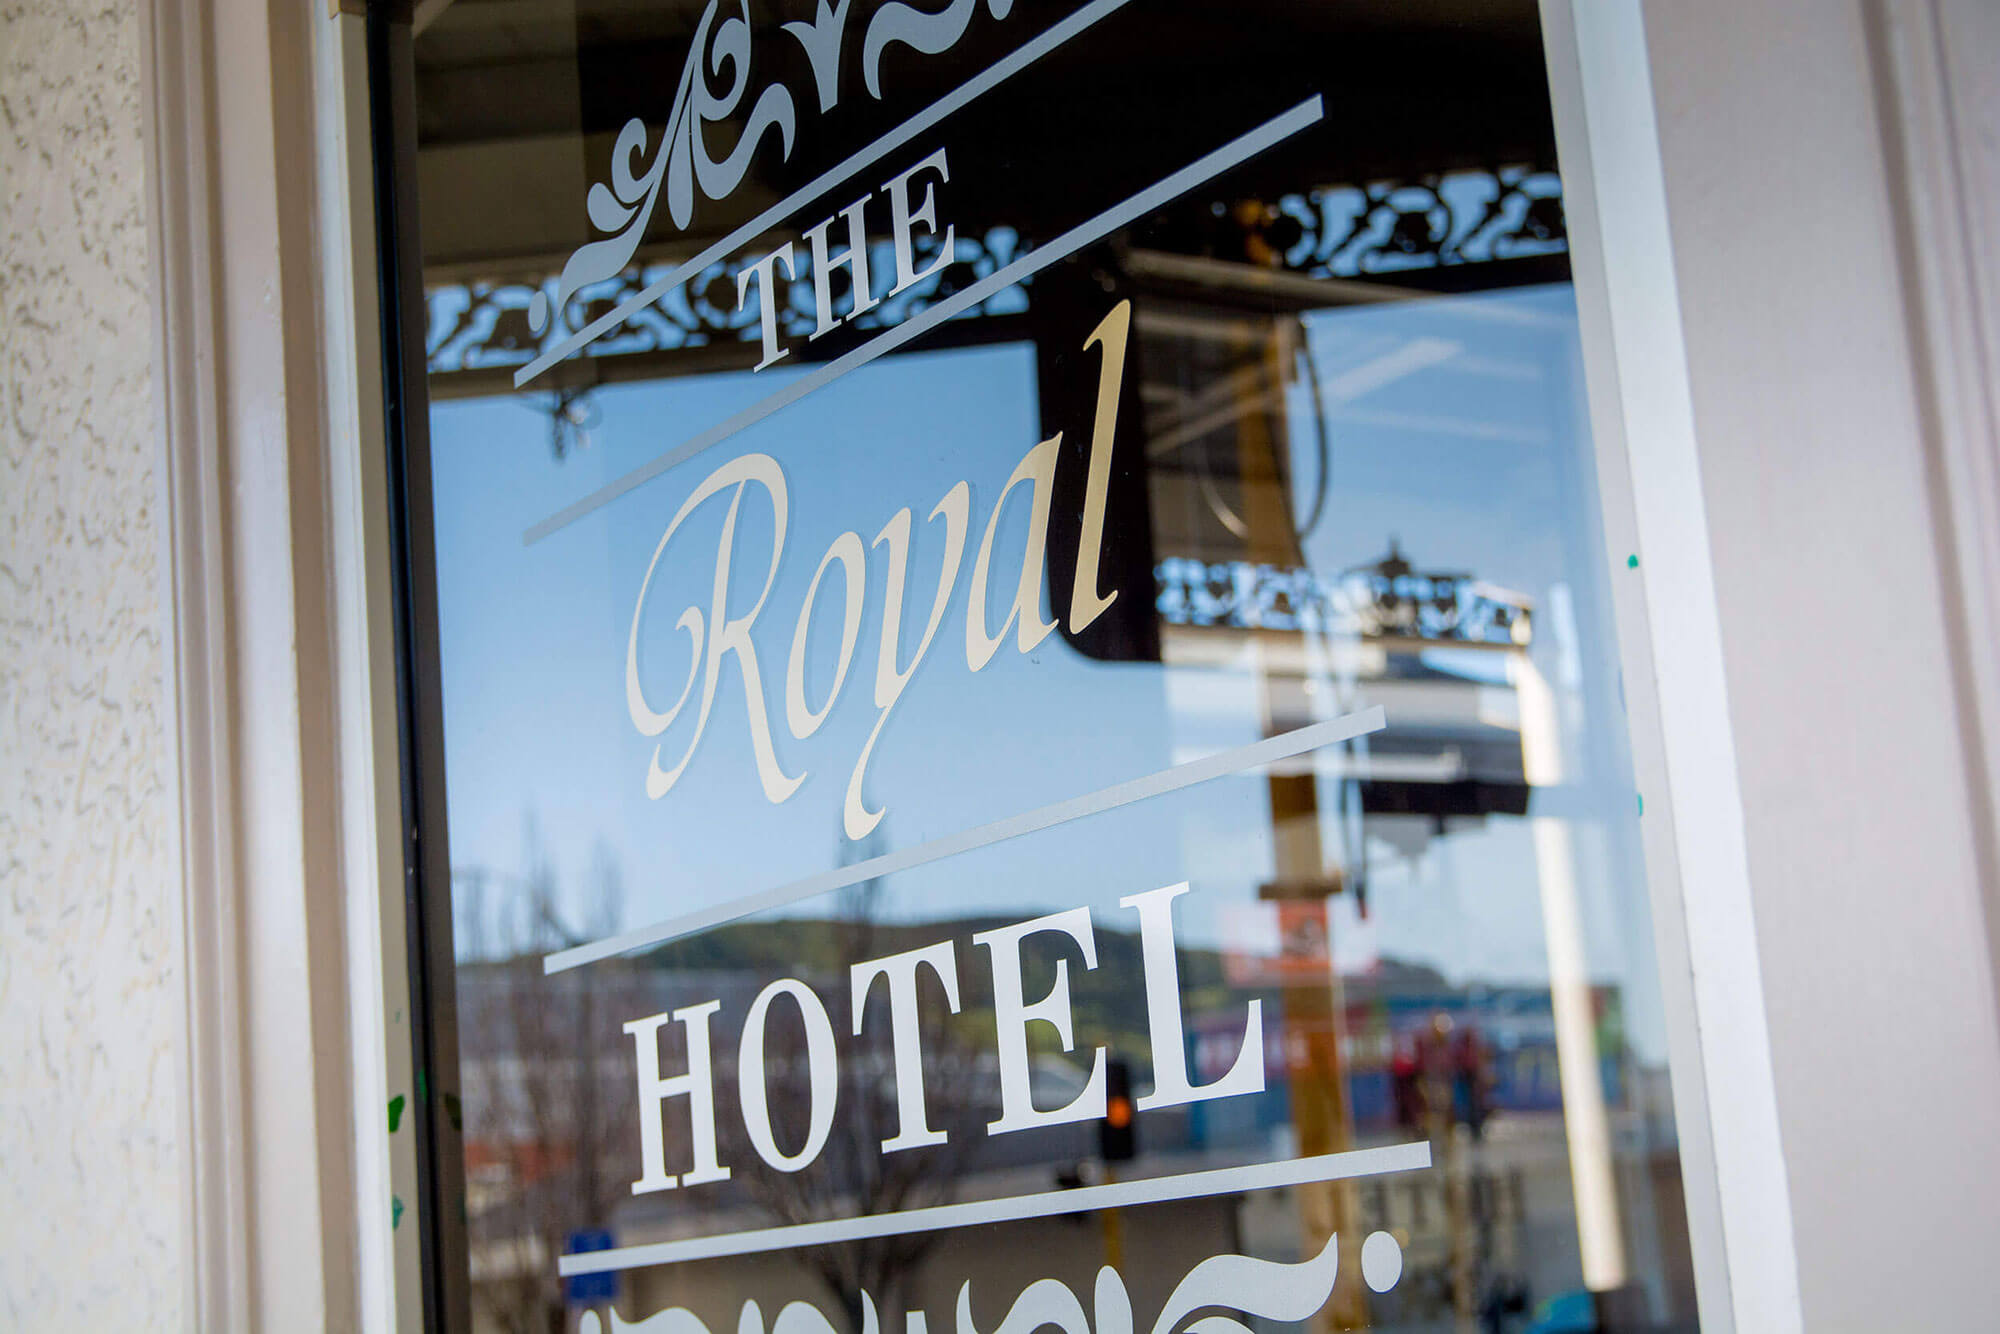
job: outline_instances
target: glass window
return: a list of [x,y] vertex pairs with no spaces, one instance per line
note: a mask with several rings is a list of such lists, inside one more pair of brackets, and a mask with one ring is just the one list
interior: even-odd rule
[[430,1280],[450,1329],[879,1334],[1268,1330],[1663,1331],[1697,1327],[1675,1124],[1607,586],[1625,555],[1603,549],[1545,72],[1534,4],[955,0],[460,0],[417,7],[402,134],[419,240],[429,404],[405,424],[419,764],[433,801],[420,821]]

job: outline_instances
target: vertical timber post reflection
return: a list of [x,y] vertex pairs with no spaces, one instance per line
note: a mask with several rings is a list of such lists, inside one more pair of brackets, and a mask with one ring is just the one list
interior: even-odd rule
[[[1582,1269],[1586,1286],[1597,1293],[1615,1292],[1627,1283],[1627,1268],[1597,1037],[1576,880],[1576,861],[1568,822],[1532,811],[1530,821],[1541,895],[1565,1132],[1568,1146]],[[1519,702],[1525,778],[1530,787],[1551,787],[1562,780],[1562,759],[1556,705],[1550,685],[1524,651],[1509,654],[1509,670]]]
[[[1303,564],[1279,451],[1283,443],[1284,377],[1290,362],[1286,321],[1272,321],[1263,336],[1247,335],[1244,373],[1233,377],[1237,397],[1237,471],[1248,561],[1283,567]],[[1352,1148],[1352,1119],[1344,1068],[1344,1007],[1339,976],[1330,959],[1325,986],[1288,985],[1283,988],[1284,1041],[1297,1153],[1308,1157]],[[1325,1182],[1297,1187],[1303,1254],[1314,1254],[1337,1234],[1340,1248],[1339,1278],[1333,1296],[1312,1321],[1319,1330],[1363,1329],[1369,1321],[1365,1289],[1359,1278],[1358,1195],[1352,1182]],[[1293,774],[1272,772],[1267,780],[1271,815],[1274,880],[1267,892],[1275,897],[1324,897],[1330,889],[1320,834],[1316,775],[1309,770]],[[1264,646],[1275,632],[1259,630],[1253,639],[1264,735],[1276,735],[1305,705],[1302,679],[1269,671]]]

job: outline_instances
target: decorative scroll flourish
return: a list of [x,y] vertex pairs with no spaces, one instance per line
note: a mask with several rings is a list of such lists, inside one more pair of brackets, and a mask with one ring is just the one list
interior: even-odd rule
[[[628,265],[645,235],[663,187],[674,226],[684,231],[691,222],[696,184],[711,201],[728,197],[741,182],[766,134],[775,128],[782,142],[782,157],[789,158],[797,128],[792,95],[782,84],[767,85],[745,117],[735,148],[721,162],[710,157],[703,126],[735,117],[748,85],[751,45],[748,0],[739,0],[742,16],[727,18],[710,36],[721,0],[710,0],[697,29],[678,83],[671,119],[647,166],[639,167],[649,135],[642,119],[628,120],[614,143],[610,184],[593,183],[585,201],[592,226],[610,235],[582,246],[570,256],[552,292],[535,291],[528,304],[529,327],[539,335],[560,318],[570,299],[589,286],[614,277]],[[733,76],[727,91],[718,95],[708,84],[708,71],[720,75],[726,68]]]
[[[928,13],[903,3],[886,4],[872,17],[864,41],[864,78],[870,95],[879,100],[882,96],[879,73],[882,56],[889,46],[899,44],[908,45],[925,54],[938,54],[948,50],[964,35],[980,0],[953,0],[942,12]],[[996,19],[1005,19],[1011,11],[1013,0],[986,0],[989,10]]]
[[1312,570],[1241,561],[1213,563],[1187,558],[1168,558],[1156,566],[1157,611],[1165,625],[1282,630],[1368,638],[1401,638],[1463,644],[1525,647],[1532,637],[1532,605],[1525,596],[1461,574],[1380,571],[1371,567],[1327,578]]
[[[519,366],[533,359],[541,344],[529,316],[533,304],[560,287],[559,283],[539,288],[529,283],[481,283],[438,285],[427,290],[427,359],[432,374]],[[759,314],[755,305],[736,309],[736,273],[750,261],[747,257],[727,264],[719,263],[657,303],[632,314],[623,326],[592,344],[592,356],[605,357],[758,340]],[[903,292],[888,294],[896,272],[892,241],[883,240],[870,248],[869,265],[880,300],[874,308],[848,323],[861,329],[893,327],[1020,257],[1023,246],[1012,228],[996,227],[982,237],[958,234],[951,263]],[[564,319],[580,328],[673,270],[671,262],[629,267],[562,298],[569,307]],[[808,337],[816,327],[809,255],[799,256],[798,280],[789,285],[779,320],[781,332],[792,339]],[[958,316],[963,318],[1022,313],[1029,307],[1025,285],[999,294]],[[915,247],[921,268],[935,258],[937,241]]]
[[828,0],[818,0],[815,17],[810,21],[791,21],[783,24],[783,30],[794,37],[805,51],[814,76],[821,113],[829,111],[837,104],[839,62],[847,15],[852,0],[841,0],[837,7],[830,6]]
[[[1151,1328],[1151,1334],[1250,1334],[1250,1325],[1235,1316],[1213,1315],[1190,1321],[1195,1312],[1217,1308],[1268,1321],[1297,1322],[1315,1315],[1332,1295],[1339,1268],[1338,1237],[1330,1237],[1318,1255],[1295,1264],[1230,1254],[1212,1257],[1194,1266],[1173,1290]],[[1054,1278],[1039,1279],[1024,1288],[995,1327],[981,1331],[972,1316],[970,1282],[961,1285],[956,1302],[955,1334],[1030,1334],[1049,1326],[1065,1334],[1134,1334],[1133,1306],[1125,1282],[1116,1270],[1106,1265],[1096,1275],[1090,1312],[1073,1288]],[[712,1334],[704,1322],[687,1309],[676,1307],[630,1323],[613,1311],[607,1312],[610,1334]],[[1363,1247],[1364,1275],[1373,1289],[1386,1292],[1401,1272],[1399,1248],[1387,1233],[1375,1233]],[[768,1334],[837,1334],[834,1322],[810,1303],[796,1300],[781,1308]],[[767,1334],[761,1310],[752,1299],[741,1310],[735,1334]],[[861,1334],[880,1334],[880,1320],[873,1298],[863,1291]],[[582,1316],[579,1334],[604,1334],[605,1324],[595,1310]],[[905,1334],[922,1334],[926,1326],[922,1312],[908,1313]]]

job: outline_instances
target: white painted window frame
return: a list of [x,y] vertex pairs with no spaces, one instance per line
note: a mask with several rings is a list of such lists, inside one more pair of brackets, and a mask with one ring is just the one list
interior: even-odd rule
[[[362,18],[296,0],[148,0],[145,50],[172,664],[184,923],[188,1329],[420,1329],[415,1230],[395,1220],[415,1199],[411,1135],[387,1128],[388,1098],[412,1099],[385,465]],[[1795,996],[1865,943],[1852,928],[1791,939],[1790,863],[1774,862],[1773,840],[1854,816],[1842,808],[1770,813],[1748,782],[1771,771],[1770,729],[1745,731],[1743,709],[1771,705],[1734,590],[1774,574],[1778,557],[1715,518],[1715,488],[1755,450],[1753,400],[1715,355],[1728,331],[1713,273],[1689,280],[1687,261],[1727,242],[1701,192],[1756,191],[1754,155],[1777,128],[1742,124],[1730,132],[1660,109],[1700,80],[1664,60],[1647,27],[1679,21],[1641,0],[1542,0],[1609,546],[1642,557],[1620,594],[1621,650],[1647,821],[1647,845],[1704,1330],[1764,1334],[1875,1318],[1843,1303],[1864,1281],[1799,1201],[1899,1111],[1903,1091],[1858,1087],[1785,1047]],[[1892,342],[1906,354],[1895,407],[1926,472],[1934,521],[1885,536],[1934,557],[1938,588],[1919,653],[1944,660],[1950,745],[1927,736],[1940,813],[1908,947],[1951,955],[1942,994],[1868,998],[1878,1012],[1842,1014],[1865,1051],[1885,1051],[1932,1004],[1965,1009],[1972,1037],[1995,1029],[1994,829],[2000,828],[2000,659],[1981,651],[2000,626],[2000,264],[2000,74],[2000,47],[1976,0],[1857,0],[1835,16],[1861,32],[1862,67],[1837,70],[1882,129],[1872,180],[1901,247]],[[1781,5],[1700,7],[1718,56],[1786,64]],[[1957,1248],[1899,1258],[1901,1285],[1938,1289],[1926,1314],[1977,1321]],[[1999,1148],[1968,1139],[1992,1110],[1968,1105],[1924,1126],[2000,1199]],[[1905,1188],[1881,1177],[1854,1207],[1902,1224],[1942,1170],[1932,1154]],[[1971,1096],[2000,1081],[2000,1041],[1915,1096]],[[1800,327],[1777,329],[1773,373],[1814,384]],[[1792,395],[1782,420],[1837,432],[1843,406]],[[1990,1255],[2000,1228],[1963,1202],[1950,1222]],[[1811,643],[1812,625],[1779,615],[1769,632],[1788,648]],[[1808,499],[1841,520],[1869,499],[1851,492]],[[1848,849],[1873,865],[1896,850],[1882,834]],[[1796,151],[1835,131],[1786,125]],[[1876,729],[1857,741],[1883,760],[1894,738]],[[1853,1125],[1845,1135],[1817,1128],[1832,1106]],[[1706,151],[1715,164],[1706,182],[1687,168]]]
[[1638,559],[1616,595],[1636,765],[1648,803],[1645,829],[1704,1331],[1974,1328],[1991,1321],[1990,1258],[2000,1239],[2000,1037],[1994,987],[2000,928],[1993,846],[2000,724],[2000,501],[1995,330],[2000,329],[2000,14],[1974,0],[1722,3],[1703,0],[1542,0],[1608,542]]
[[399,1093],[412,1102],[389,540],[363,18],[313,0],[148,0],[143,42],[163,450],[162,489],[183,913],[186,1284],[183,1328],[207,1331],[421,1329],[411,1116],[391,1135],[386,1106]]
[[[1624,681],[1640,795],[1657,794],[1642,823],[1669,1043],[1689,1226],[1703,1331],[1786,1331],[1798,1298],[1789,1281],[1791,1232],[1746,852],[1707,530],[1642,15],[1638,4],[1553,0],[1542,7],[1600,487],[1608,552],[1643,553],[1644,581],[1614,576]],[[1704,1029],[1698,1016],[1726,1012],[1738,1022]],[[1710,1091],[1726,1087],[1736,1095],[1720,1101]],[[1760,1227],[1735,1225],[1755,1213]]]

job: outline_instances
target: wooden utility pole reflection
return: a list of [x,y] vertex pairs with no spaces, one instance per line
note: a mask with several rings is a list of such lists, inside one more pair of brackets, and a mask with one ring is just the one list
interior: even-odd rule
[[[1250,351],[1258,372],[1237,377],[1237,474],[1247,560],[1282,567],[1303,564],[1279,451],[1285,446],[1283,384],[1292,356],[1293,326],[1277,320]],[[1324,985],[1287,985],[1283,990],[1283,1031],[1298,1155],[1307,1157],[1351,1149],[1353,1133],[1344,1058],[1344,1001],[1330,953]],[[1267,778],[1272,825],[1275,878],[1267,897],[1318,902],[1321,929],[1325,926],[1324,899],[1339,888],[1338,874],[1329,875],[1322,845],[1316,775],[1308,773],[1273,773]],[[1353,1181],[1296,1186],[1304,1254],[1316,1254],[1331,1235],[1339,1235],[1340,1277],[1332,1298],[1313,1321],[1318,1330],[1364,1329],[1368,1322],[1366,1289],[1360,1278],[1359,1200]],[[1267,737],[1284,730],[1307,713],[1304,678],[1268,670],[1269,650],[1293,634],[1258,631],[1256,637],[1262,728]]]

